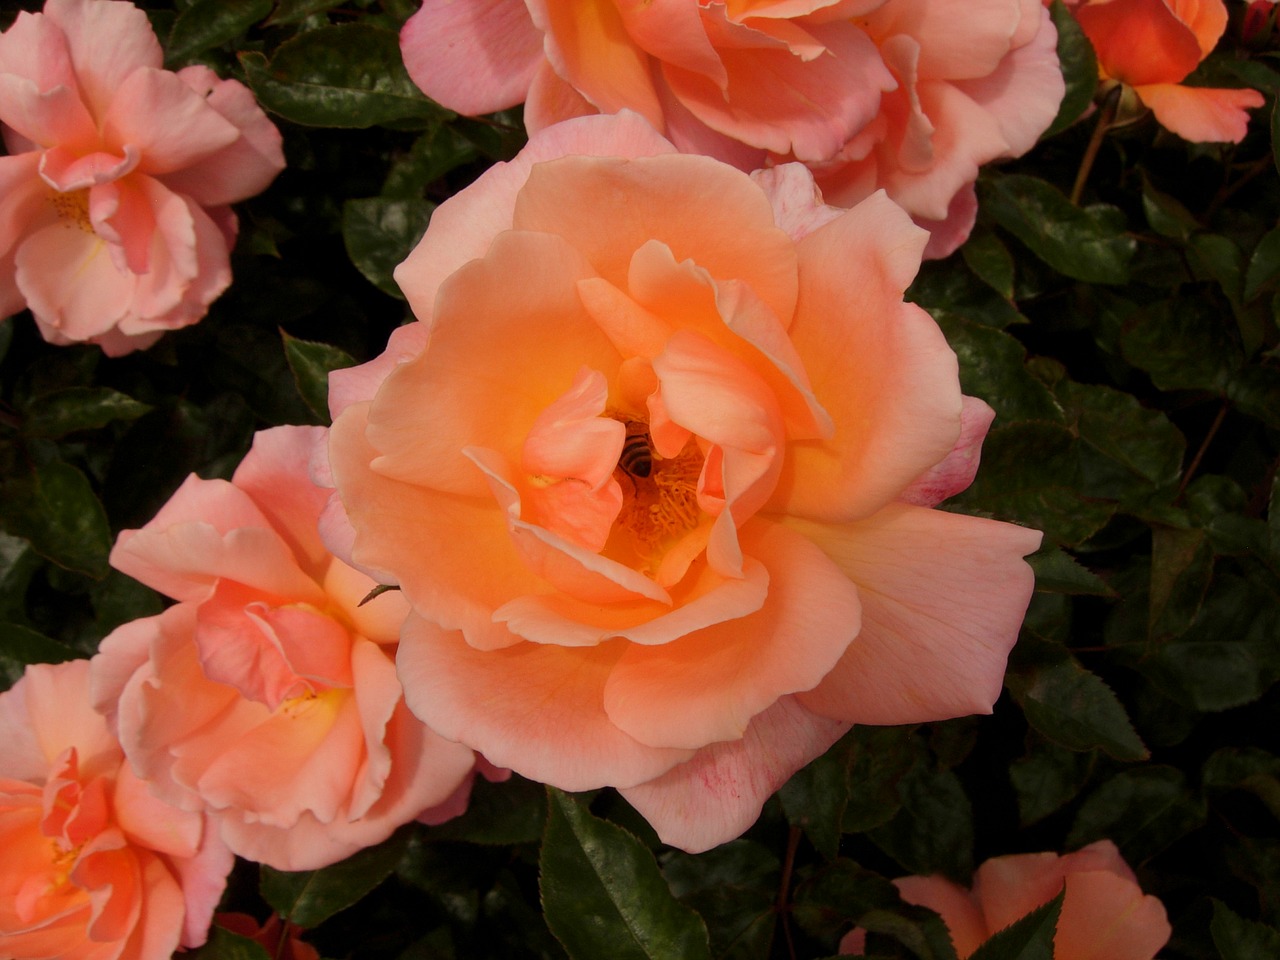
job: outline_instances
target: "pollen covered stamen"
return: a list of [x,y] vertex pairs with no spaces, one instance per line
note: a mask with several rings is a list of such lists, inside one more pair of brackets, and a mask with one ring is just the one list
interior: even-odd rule
[[691,439],[676,457],[662,458],[653,452],[645,461],[646,472],[628,468],[630,461],[619,464],[615,474],[623,491],[623,503],[614,525],[637,558],[641,569],[653,573],[667,549],[697,527],[702,519],[697,493],[704,457],[696,442]]
[[92,233],[93,229],[89,213],[89,191],[86,189],[67,192],[56,192],[51,195],[50,200],[59,218],[69,225],[73,225],[88,233]]

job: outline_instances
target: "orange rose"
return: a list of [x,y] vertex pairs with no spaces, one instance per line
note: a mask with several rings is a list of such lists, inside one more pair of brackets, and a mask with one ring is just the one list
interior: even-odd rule
[[1102,78],[1128,85],[1165,128],[1192,142],[1240,142],[1246,133],[1248,120],[1245,110],[1263,105],[1264,97],[1256,91],[1245,89],[1218,89],[1183,86],[1182,82],[1213,49],[1225,30],[1228,14],[1221,0],[1087,0],[1074,8],[1075,17],[1095,48]]
[[927,235],[881,193],[846,212],[823,206],[805,168],[786,164],[754,178],[706,157],[682,155],[634,114],[572,120],[534,136],[525,150],[437,209],[425,238],[396,274],[421,323],[400,328],[382,358],[332,377],[330,459],[339,496],[321,524],[331,548],[382,581],[400,585],[412,608],[397,659],[409,707],[435,730],[526,776],[572,790],[617,785],[669,843],[700,850],[740,834],[772,791],[855,722],[902,723],[990,711],[1033,584],[1024,556],[1039,544],[1039,532],[928,508],[970,483],[991,410],[960,395],[956,359],[933,320],[901,297],[917,268]]
[[[964,960],[991,936],[1056,897],[1065,887],[1066,891],[1054,938],[1054,960],[1151,960],[1169,939],[1171,931],[1163,905],[1157,898],[1142,893],[1135,876],[1112,842],[1104,839],[1070,854],[1039,853],[999,857],[986,861],[977,871],[970,891],[940,876],[902,878],[894,881],[904,901],[934,910],[941,915],[951,935],[959,959]],[[840,953],[860,955],[864,948],[864,931],[854,930],[841,941]]]

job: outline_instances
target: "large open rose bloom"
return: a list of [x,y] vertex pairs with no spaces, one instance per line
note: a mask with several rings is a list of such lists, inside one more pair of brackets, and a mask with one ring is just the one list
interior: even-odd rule
[[1033,584],[1023,556],[1038,546],[1039,532],[929,508],[970,483],[991,410],[960,395],[956,359],[930,316],[902,300],[927,236],[881,193],[845,213],[821,204],[808,171],[796,163],[752,177],[707,157],[680,154],[636,114],[572,120],[537,134],[513,162],[498,165],[435,211],[425,238],[395,274],[420,321],[398,329],[385,354],[363,367],[332,373],[330,458],[338,495],[322,525],[330,546],[379,579],[399,585],[412,607],[397,658],[408,705],[435,730],[528,777],[572,790],[616,785],[671,844],[701,850],[741,833],[773,790],[854,723],[904,723],[990,711]]
[[[1104,839],[1071,854],[1037,853],[997,857],[984,862],[976,872],[970,891],[939,875],[905,877],[894,881],[904,901],[939,912],[947,927],[960,960],[964,960],[993,935],[1056,897],[1065,888],[1065,895],[1054,938],[1054,960],[1152,960],[1169,939],[1171,931],[1163,904],[1156,898],[1142,893],[1135,875],[1112,842]],[[839,952],[860,955],[864,948],[864,931],[854,930],[841,941]]]
[[1225,30],[1229,16],[1222,0],[1084,0],[1072,10],[1096,51],[1101,78],[1125,84],[1165,128],[1192,142],[1241,142],[1248,128],[1247,108],[1257,108],[1265,102],[1261,92],[1245,89],[1226,89],[1183,86],[1182,81],[1211,53]]
[[0,39],[0,125],[9,155],[0,157],[0,318],[29,306],[44,338],[57,344],[89,340],[113,356],[151,345],[164,331],[195,323],[230,282],[229,254],[238,224],[228,205],[261,192],[284,166],[280,135],[240,82],[220,79],[205,66],[192,66],[175,73],[161,69],[164,55],[144,13],[131,4],[112,0],[48,0],[43,13],[21,13]]
[[160,615],[127,623],[105,638],[93,663],[96,701],[112,718],[130,762],[158,796],[186,809],[207,810],[233,852],[287,871],[317,868],[385,839],[395,828],[470,787],[473,751],[432,734],[407,711],[395,673],[394,648],[408,606],[393,592],[359,605],[375,584],[325,551],[315,525],[329,493],[308,482],[308,462],[322,428],[282,427],[260,433],[231,482],[190,477],[152,521],[139,531],[123,531],[112,554],[112,565],[180,602]]
[[171,808],[150,795],[133,774],[103,718],[91,708],[88,661],[78,660],[62,664],[30,666],[14,686],[0,695],[0,854],[0,956],[72,960],[167,960],[179,946],[202,945],[233,859],[200,814]]
[[960,16],[955,5],[937,0],[780,0],[720,3],[673,0],[644,4],[586,0],[427,0],[402,31],[402,51],[410,74],[428,95],[460,113],[484,113],[525,101],[525,119],[531,133],[569,117],[628,108],[640,113],[683,151],[711,155],[747,170],[792,158],[820,167],[828,202],[849,207],[881,188],[937,236],[926,255],[945,256],[967,237],[977,211],[971,188],[980,164],[1026,152],[1054,118],[1064,91],[1053,25],[1037,0],[968,0]]

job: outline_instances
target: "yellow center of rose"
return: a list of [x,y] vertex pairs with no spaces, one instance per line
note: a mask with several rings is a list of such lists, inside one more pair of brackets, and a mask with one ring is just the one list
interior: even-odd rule
[[65,193],[57,192],[53,194],[50,199],[55,211],[60,218],[88,233],[93,233],[93,228],[90,220],[88,203],[89,199],[88,190],[77,190]]
[[636,430],[633,422],[629,427],[627,439],[615,475],[623,492],[623,502],[615,522],[615,529],[638,558],[637,566],[648,571],[657,566],[667,548],[696,528],[702,517],[697,498],[697,487],[705,456],[691,438],[677,456],[663,459],[653,450],[646,432]]

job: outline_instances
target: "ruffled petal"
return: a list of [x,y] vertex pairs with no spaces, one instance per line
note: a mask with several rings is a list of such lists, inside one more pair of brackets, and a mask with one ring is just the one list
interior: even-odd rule
[[1247,89],[1217,89],[1183,86],[1175,84],[1154,84],[1135,88],[1138,96],[1153,112],[1158,122],[1167,129],[1192,142],[1224,142],[1239,143],[1246,136],[1249,118],[1245,110],[1262,106],[1265,102],[1262,93]]

